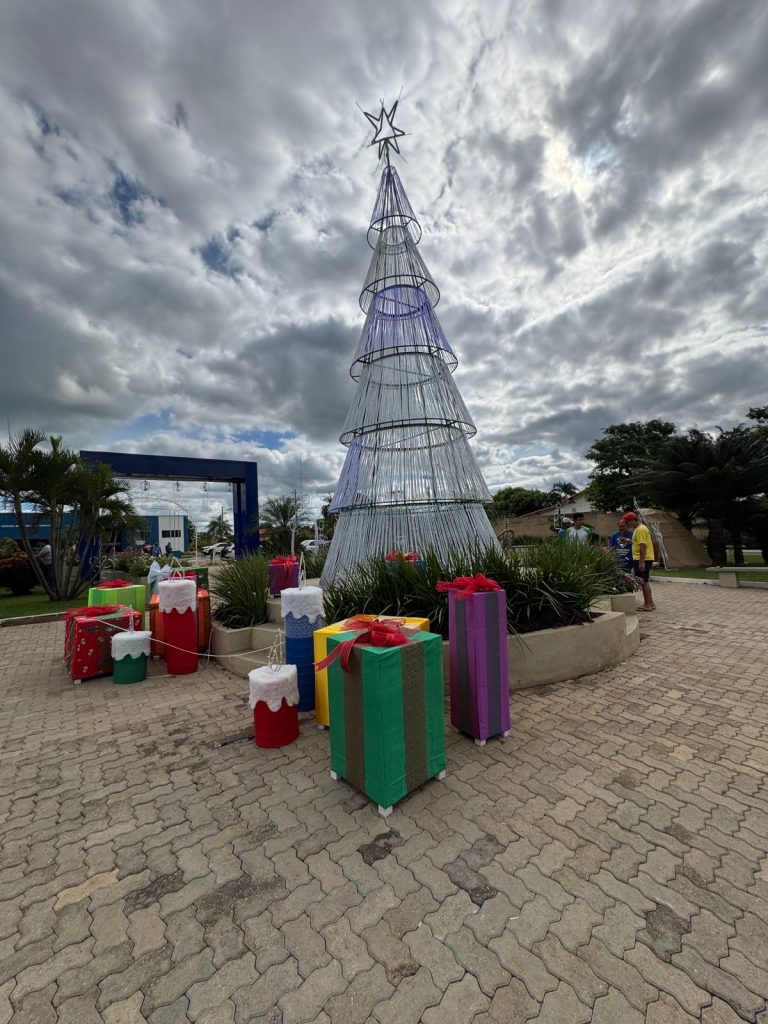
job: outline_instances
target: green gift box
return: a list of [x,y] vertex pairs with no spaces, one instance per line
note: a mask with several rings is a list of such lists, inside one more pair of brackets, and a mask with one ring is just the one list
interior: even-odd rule
[[[438,634],[418,632],[405,644],[393,647],[355,646],[348,671],[344,672],[339,658],[328,667],[330,727],[331,773],[334,778],[342,777],[377,803],[381,816],[387,816],[396,802],[432,777],[443,777],[446,763],[444,725],[442,639]],[[340,644],[356,635],[353,631],[328,636],[329,654]]]
[[146,586],[141,584],[114,587],[108,586],[99,586],[91,587],[88,592],[88,607],[108,605],[117,603],[130,606],[141,613],[143,623],[143,617],[146,610]]

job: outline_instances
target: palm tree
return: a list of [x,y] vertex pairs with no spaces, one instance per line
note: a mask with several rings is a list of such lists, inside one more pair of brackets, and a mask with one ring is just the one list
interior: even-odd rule
[[308,525],[311,520],[308,508],[303,498],[291,495],[268,499],[260,508],[261,523],[271,531],[271,545],[275,550],[284,552],[292,549],[296,531],[302,527]]
[[211,542],[224,541],[231,543],[234,541],[234,534],[232,526],[222,516],[218,517],[212,517],[203,532],[209,538]]
[[676,511],[685,510],[689,518],[698,515],[704,519],[708,528],[708,551],[714,562],[723,566],[727,560],[727,528],[732,531],[736,555],[743,561],[741,550],[741,532],[747,517],[741,515],[740,506],[747,501],[754,510],[754,500],[768,490],[768,445],[758,430],[738,426],[726,431],[719,428],[715,436],[693,429],[683,435],[670,438],[654,459],[646,461],[645,469],[627,486],[642,485],[653,500],[663,507]]
[[[108,466],[87,467],[83,464],[77,453],[64,447],[60,436],[47,437],[39,431],[28,428],[9,441],[7,447],[0,446],[0,494],[11,506],[15,514],[23,548],[29,558],[38,581],[52,600],[74,597],[84,588],[92,544],[115,530],[118,522],[135,515],[133,507],[123,494],[127,484],[114,478]],[[51,580],[47,579],[32,547],[24,511],[31,508],[34,525],[47,519],[52,556]],[[39,448],[47,439],[50,451]]]

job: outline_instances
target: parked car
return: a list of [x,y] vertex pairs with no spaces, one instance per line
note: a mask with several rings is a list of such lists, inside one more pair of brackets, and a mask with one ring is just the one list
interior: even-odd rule
[[220,541],[202,548],[202,554],[212,558],[217,556],[223,559],[230,557],[234,554],[234,545],[229,542]]
[[329,541],[321,538],[317,539],[318,540],[312,539],[301,541],[301,546],[304,552],[308,554],[318,554],[321,549],[329,544]]

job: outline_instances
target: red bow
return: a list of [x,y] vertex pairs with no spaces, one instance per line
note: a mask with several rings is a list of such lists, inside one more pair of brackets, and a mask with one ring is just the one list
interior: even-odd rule
[[451,581],[438,581],[435,589],[439,592],[455,591],[458,600],[465,600],[476,593],[497,591],[502,589],[500,584],[479,573],[472,577],[458,577]]
[[343,641],[334,648],[328,656],[315,664],[315,670],[321,671],[340,658],[343,671],[349,671],[354,646],[363,645],[378,647],[393,647],[402,645],[407,643],[410,637],[396,626],[389,625],[385,622],[371,621],[365,630],[359,633],[353,638]]
[[297,564],[298,560],[296,556],[292,554],[285,556],[277,556],[272,559],[270,564],[274,566],[283,567],[283,581],[282,585],[284,588],[290,585],[293,566]]
[[385,555],[385,561],[393,562],[394,561],[404,561],[411,562],[420,561],[421,557],[418,552],[414,551],[404,553],[399,549],[394,549]]
[[106,589],[126,587],[135,585],[131,581],[119,579],[100,582],[97,589]]

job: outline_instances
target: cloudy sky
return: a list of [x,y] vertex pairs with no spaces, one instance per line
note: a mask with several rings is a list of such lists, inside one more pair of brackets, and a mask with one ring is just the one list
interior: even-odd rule
[[397,121],[408,132],[398,170],[424,230],[420,250],[443,296],[436,310],[460,360],[455,377],[479,429],[474,448],[490,488],[585,479],[583,452],[606,424],[658,416],[705,428],[735,423],[768,395],[768,187],[768,5],[762,0],[618,3],[613,0],[388,0],[384,3],[301,0],[124,0],[5,0],[0,9],[0,411],[13,431],[34,424],[78,447],[256,459],[263,495],[280,494],[299,486],[317,496],[333,488],[344,457],[338,438],[353,391],[348,369],[363,323],[357,299],[371,255],[364,237],[378,181],[377,156],[357,103],[370,111],[402,94]]

